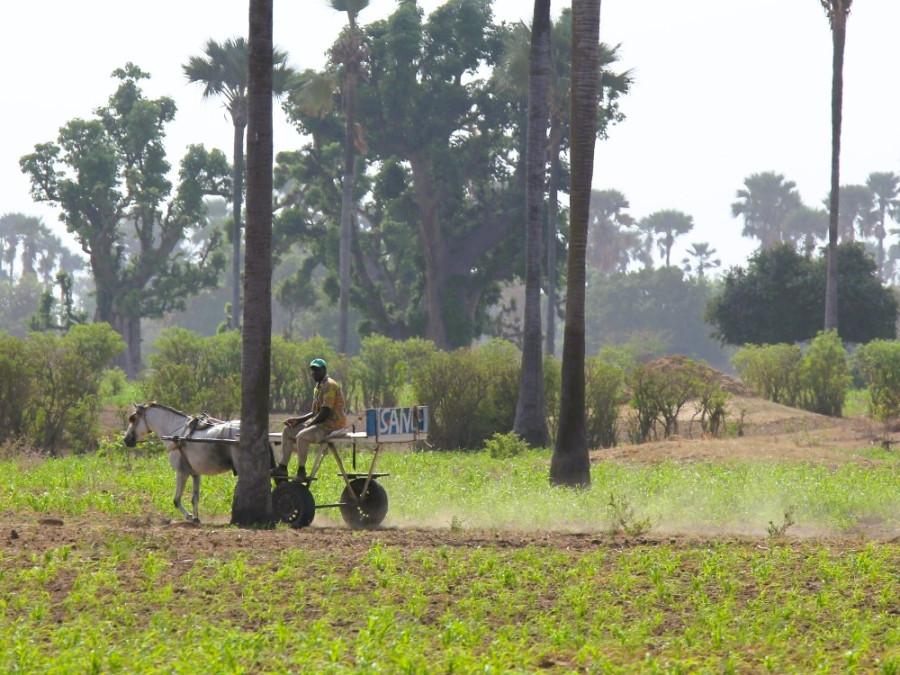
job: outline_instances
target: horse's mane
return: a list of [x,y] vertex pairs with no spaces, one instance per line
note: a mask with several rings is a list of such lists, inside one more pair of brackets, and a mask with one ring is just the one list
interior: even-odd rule
[[179,410],[167,405],[155,401],[152,401],[142,404],[145,407],[155,407],[162,408],[169,411],[185,417],[191,417],[191,416]]

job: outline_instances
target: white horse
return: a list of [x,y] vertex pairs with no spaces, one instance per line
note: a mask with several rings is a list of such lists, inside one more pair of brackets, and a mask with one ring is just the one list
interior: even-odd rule
[[[176,486],[173,503],[188,521],[199,523],[200,475],[215,475],[228,471],[236,472],[240,420],[222,421],[204,415],[192,417],[167,406],[154,402],[142,404],[134,404],[135,410],[130,416],[124,440],[126,447],[132,447],[151,432],[162,438],[168,450],[169,461],[176,473]],[[189,475],[193,481],[192,500],[193,516],[182,506],[182,497]],[[207,443],[199,439],[211,439]]]

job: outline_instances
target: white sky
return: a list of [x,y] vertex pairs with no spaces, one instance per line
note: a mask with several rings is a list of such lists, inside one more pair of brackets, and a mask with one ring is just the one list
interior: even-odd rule
[[[831,59],[830,31],[819,0],[602,0],[601,40],[621,45],[622,67],[634,69],[634,91],[621,102],[628,119],[610,130],[610,139],[597,146],[594,188],[617,188],[630,199],[632,215],[638,218],[668,207],[693,215],[696,229],[676,245],[675,262],[691,242],[708,241],[727,265],[743,263],[757,243],[740,237],[741,223],[730,216],[730,206],[746,175],[774,169],[796,183],[806,204],[819,207],[829,190]],[[170,164],[176,167],[187,145],[199,142],[231,154],[232,127],[219,101],[202,101],[200,86],[186,84],[180,67],[192,55],[200,55],[205,41],[247,34],[248,0],[130,0],[31,0],[0,3],[0,50],[5,94],[0,105],[0,213],[19,212],[40,217],[56,227],[58,212],[31,201],[28,183],[17,162],[38,143],[55,140],[60,126],[74,117],[89,117],[114,91],[113,70],[131,60],[153,76],[143,85],[146,96],[171,96],[179,111],[167,131]],[[850,17],[846,51],[842,183],[862,183],[871,171],[900,171],[900,89],[893,80],[900,60],[899,0],[858,0]],[[275,43],[290,54],[294,68],[322,67],[326,51],[345,21],[322,0],[275,0]],[[497,20],[530,21],[531,0],[494,0]],[[301,141],[276,108],[275,150],[296,149]],[[395,0],[374,0],[359,18],[362,24],[387,16],[396,6]],[[427,14],[442,0],[419,0]],[[554,16],[564,4],[553,0]]]

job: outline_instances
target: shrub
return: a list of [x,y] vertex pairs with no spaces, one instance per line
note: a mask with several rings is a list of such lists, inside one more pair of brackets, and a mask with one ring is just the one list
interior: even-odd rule
[[681,410],[687,402],[700,396],[702,389],[702,371],[700,365],[689,359],[684,359],[672,365],[659,361],[636,368],[630,380],[632,394],[630,404],[635,411],[638,434],[642,441],[648,440],[656,424],[662,425],[664,437],[678,433],[678,417]]
[[16,439],[24,433],[25,411],[33,382],[32,373],[29,362],[23,358],[25,351],[25,341],[5,333],[0,333],[0,444],[12,439]]
[[62,337],[32,332],[25,344],[24,356],[33,381],[25,411],[25,433],[38,448],[55,456],[65,447],[74,452],[85,452],[95,449],[100,405],[100,385],[105,365],[126,346],[120,337],[108,324],[74,325],[69,333]]
[[561,386],[561,361],[550,354],[543,359],[543,376],[545,396],[545,412],[551,443],[554,443],[558,432]]
[[588,358],[585,364],[585,383],[586,425],[589,447],[609,448],[617,445],[619,408],[627,401],[625,394],[625,374],[620,366],[599,358]]
[[529,444],[513,432],[503,433],[495,433],[491,438],[486,440],[484,444],[485,448],[493,459],[503,459],[512,458],[521,455],[529,449]]
[[732,359],[732,363],[743,381],[760,395],[773,402],[795,407],[800,399],[800,366],[803,356],[799,346],[784,344],[775,345],[748,345],[738,351]]
[[367,408],[388,407],[397,407],[401,392],[407,380],[408,368],[402,343],[380,335],[371,335],[363,338],[359,356],[352,359],[351,364],[354,378],[358,380],[361,390],[363,406]]
[[475,449],[481,447],[486,439],[496,432],[507,433],[513,425],[517,400],[520,356],[518,349],[510,343],[499,340],[493,340],[473,349],[461,349],[451,352],[434,352],[426,363],[412,373],[412,383],[417,402],[429,407],[431,418],[429,438],[434,445],[443,449]]
[[841,416],[844,400],[852,380],[845,350],[836,330],[832,330],[819,333],[812,341],[805,353],[800,366],[800,381],[803,394],[802,407],[810,411],[836,417]]
[[870,401],[871,413],[876,420],[886,422],[900,417],[900,342],[880,340],[876,340],[856,348],[855,360],[866,384]]

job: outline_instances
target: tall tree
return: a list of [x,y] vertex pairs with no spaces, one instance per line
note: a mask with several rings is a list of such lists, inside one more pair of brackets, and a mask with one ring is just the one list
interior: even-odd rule
[[858,235],[862,239],[870,237],[874,230],[874,220],[873,216],[874,196],[870,188],[865,185],[841,185],[840,190],[840,209],[838,218],[839,228],[838,236],[840,241],[854,241]]
[[716,249],[713,249],[708,242],[694,242],[686,252],[687,256],[682,261],[685,272],[695,272],[697,280],[706,278],[706,271],[718,268],[721,264],[721,259],[712,257],[717,253]]
[[895,218],[900,212],[900,176],[892,172],[873,172],[867,178],[866,185],[872,191],[874,199],[874,219],[875,223],[874,234],[877,242],[876,255],[876,263],[879,275],[883,282],[886,278],[884,273],[885,255],[884,241],[887,236],[887,218]]
[[658,246],[666,267],[670,267],[670,257],[676,238],[691,231],[694,225],[692,216],[677,210],[665,209],[653,213],[643,219],[640,225],[641,229],[655,233]]
[[789,214],[801,205],[801,200],[794,181],[787,181],[783,175],[772,172],[764,172],[745,177],[744,188],[735,192],[739,200],[731,205],[732,217],[742,216],[744,224],[741,236],[759,239],[762,250],[769,250],[785,240],[785,223]]
[[272,523],[272,509],[269,473],[270,456],[268,432],[268,413],[271,349],[271,292],[273,161],[272,97],[273,85],[273,0],[250,0],[249,18],[248,93],[248,137],[247,264],[244,287],[246,300],[242,338],[241,381],[241,427],[238,478],[232,501],[231,523],[238,525],[262,525]]
[[360,39],[356,21],[358,14],[369,5],[369,0],[329,0],[331,7],[337,11],[346,12],[348,26],[343,36],[332,49],[331,58],[342,70],[341,99],[345,123],[345,130],[342,181],[340,243],[339,257],[340,273],[340,287],[338,337],[338,353],[347,353],[350,285],[351,242],[354,206],[353,198],[355,177],[354,163],[356,150],[364,144],[356,120],[356,83],[362,72],[367,50]]
[[31,181],[33,199],[61,207],[61,218],[89,258],[95,289],[96,308],[93,320],[107,322],[124,338],[128,348],[121,366],[133,378],[141,368],[141,317],[159,317],[167,311],[184,308],[184,298],[216,284],[225,259],[218,250],[220,238],[216,236],[200,247],[190,246],[185,235],[206,223],[205,195],[226,195],[230,189],[230,167],[224,154],[217,150],[208,152],[201,146],[191,146],[180,164],[179,184],[173,196],[163,141],[165,125],[175,117],[176,108],[171,98],[146,99],[138,84],[149,75],[130,63],[112,73],[120,84],[105,106],[96,110],[96,120],[73,119],[59,130],[59,143],[37,144],[35,152],[19,159],[21,168]]
[[852,7],[852,0],[820,0],[829,20],[832,33],[833,50],[832,61],[832,87],[831,108],[832,118],[831,141],[831,186],[829,212],[828,262],[825,295],[824,330],[838,329],[838,276],[837,253],[840,205],[840,162],[843,88],[843,68],[847,18]]
[[791,243],[797,251],[801,252],[806,258],[811,258],[816,250],[819,240],[826,239],[828,228],[828,213],[821,209],[815,209],[802,205],[790,212],[786,217],[784,229],[786,241]]
[[547,447],[550,439],[545,414],[545,395],[543,381],[542,338],[540,296],[542,212],[546,174],[546,154],[549,107],[551,22],[550,17],[550,0],[535,0],[534,4],[531,39],[526,158],[526,178],[525,245],[526,250],[524,326],[522,358],[514,431],[532,447]]
[[[222,95],[234,128],[233,142],[232,205],[233,226],[232,231],[232,294],[231,327],[236,329],[240,326],[241,243],[244,164],[244,140],[248,119],[248,44],[243,37],[219,43],[210,38],[204,48],[205,57],[193,56],[182,67],[188,82],[204,84],[203,99]],[[292,71],[287,65],[287,54],[276,49],[273,54],[274,71],[273,76],[273,91],[275,95],[283,94]]]
[[571,124],[570,231],[567,267],[567,293],[561,378],[560,417],[557,437],[551,461],[550,474],[551,484],[585,487],[590,486],[590,468],[585,421],[585,295],[587,235],[592,183],[598,99],[600,0],[573,0],[572,13]]

